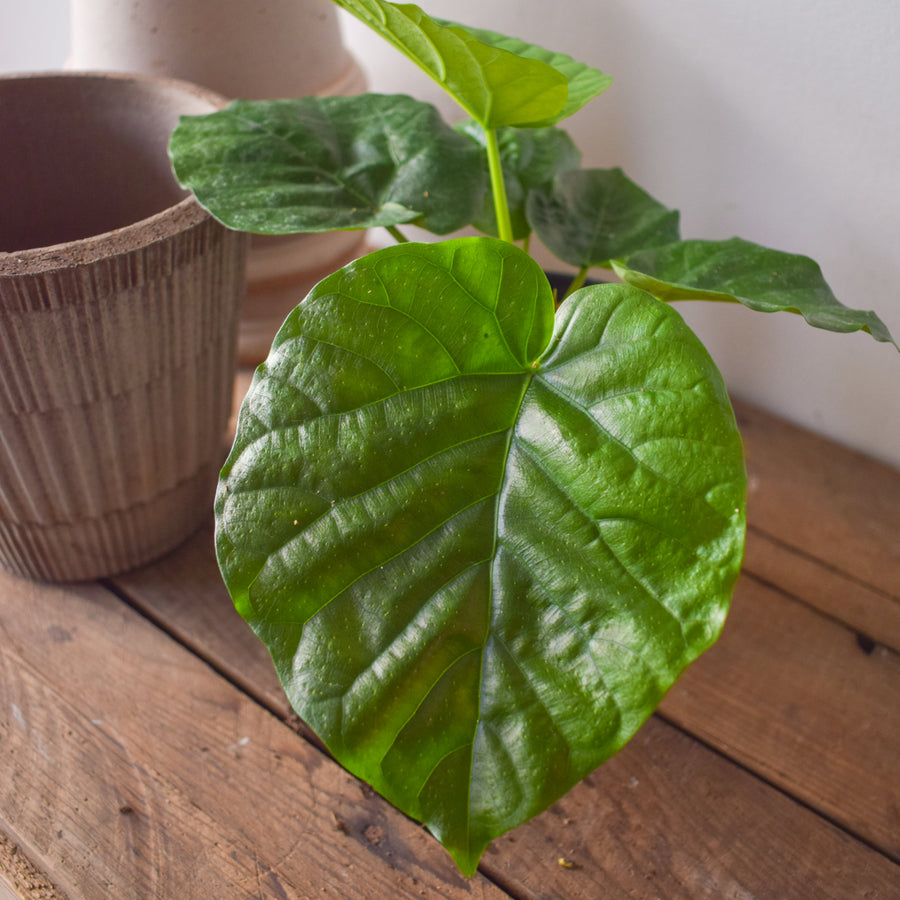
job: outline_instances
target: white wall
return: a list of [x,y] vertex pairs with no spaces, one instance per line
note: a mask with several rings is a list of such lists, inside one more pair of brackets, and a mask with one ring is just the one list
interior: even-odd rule
[[[680,209],[685,237],[724,238],[733,235],[816,258],[838,297],[849,306],[874,309],[900,340],[900,102],[895,97],[900,78],[900,5],[892,0],[577,0],[420,0],[429,13],[511,33],[590,62],[615,77],[613,87],[568,123],[589,166],[619,165],[662,202]],[[900,353],[863,335],[836,335],[812,329],[789,314],[760,315],[732,306],[685,304],[679,308],[703,337],[736,394],[893,464],[900,465]],[[67,0],[0,0],[0,72],[61,66],[66,54]],[[408,92],[438,102],[452,116],[454,108],[408,65],[353,21],[346,21],[347,43],[367,70],[372,90]]]
[[0,74],[27,71],[53,70],[62,66],[68,50],[69,8],[67,0],[0,0]]

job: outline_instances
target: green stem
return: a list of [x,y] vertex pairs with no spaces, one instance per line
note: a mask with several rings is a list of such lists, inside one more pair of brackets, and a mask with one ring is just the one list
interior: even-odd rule
[[589,270],[589,266],[583,266],[573,279],[563,298],[565,299],[577,290],[582,287],[586,279]]
[[386,226],[386,229],[391,236],[395,239],[396,242],[400,244],[409,242],[407,238],[402,234],[396,226]]
[[496,130],[485,128],[487,154],[491,184],[498,230],[499,239],[512,243],[513,235],[511,221],[505,187]]

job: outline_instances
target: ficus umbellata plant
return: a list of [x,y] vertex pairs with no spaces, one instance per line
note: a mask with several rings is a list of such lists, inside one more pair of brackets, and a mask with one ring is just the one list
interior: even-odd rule
[[[243,403],[233,449],[221,473],[215,508],[217,561],[236,607],[267,646],[292,705],[342,764],[432,831],[468,875],[491,840],[547,807],[630,740],[683,670],[720,634],[742,559],[745,529],[745,475],[740,438],[723,381],[707,352],[669,302],[684,299],[741,303],[755,310],[797,312],[814,326],[893,340],[875,314],[839,304],[813,261],[742,241],[682,240],[677,213],[660,204],[618,170],[582,169],[578,148],[558,124],[605,90],[611,79],[593,67],[514,38],[432,19],[416,6],[376,0],[334,0],[413,60],[457,101],[470,118],[454,128],[430,105],[406,96],[367,95],[233,103],[221,112],[182,119],[169,145],[176,176],[216,218],[233,228],[266,235],[386,227],[398,242],[355,261],[321,281],[285,320]],[[579,274],[560,298],[526,249],[532,234]],[[444,235],[470,225],[487,236],[409,243],[406,224]],[[611,269],[620,282],[582,286],[593,268]]]

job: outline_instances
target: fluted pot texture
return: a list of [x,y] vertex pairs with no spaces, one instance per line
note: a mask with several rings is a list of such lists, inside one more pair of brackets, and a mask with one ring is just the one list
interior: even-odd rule
[[171,550],[208,520],[216,474],[221,461],[233,390],[238,316],[244,291],[246,238],[222,228],[180,190],[171,175],[165,146],[179,115],[212,111],[225,100],[188,84],[153,77],[88,74],[0,77],[0,119],[4,124],[4,141],[0,145],[0,193],[5,199],[0,223],[0,565],[14,573],[39,580],[78,580],[109,575],[141,565]]

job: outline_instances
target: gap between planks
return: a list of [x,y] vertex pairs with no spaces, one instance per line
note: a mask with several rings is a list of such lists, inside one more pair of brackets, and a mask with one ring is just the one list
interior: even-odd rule
[[900,654],[900,600],[822,560],[769,534],[757,525],[749,525],[743,571],[769,585],[791,599],[806,605],[818,613],[857,633],[862,643],[880,644]]
[[795,561],[811,560],[853,582],[871,588],[870,602],[877,604],[891,600],[889,614],[897,615],[900,591],[900,471],[772,415],[755,406],[736,399],[733,404],[744,444],[748,478],[748,512],[750,525],[773,542],[793,552]]

